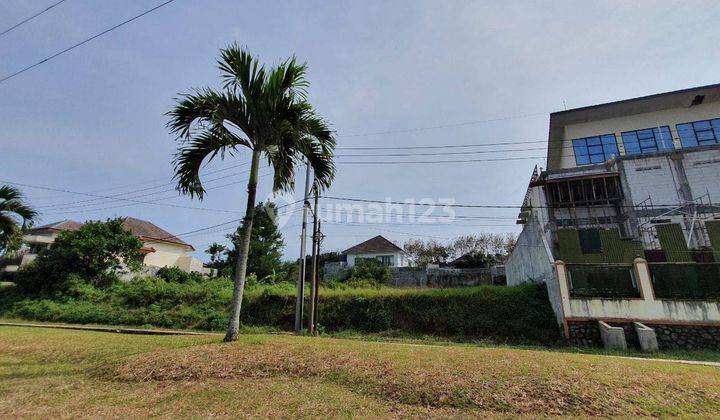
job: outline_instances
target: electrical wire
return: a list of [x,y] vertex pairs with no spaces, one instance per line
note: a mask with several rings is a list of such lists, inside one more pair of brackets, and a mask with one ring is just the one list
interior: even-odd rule
[[121,27],[154,11],[175,1],[176,0],[168,0],[151,8],[120,23],[105,30],[71,46],[53,54],[35,63],[25,67],[0,79],[0,84],[51,60],[59,56],[85,44],[105,34]]
[[64,2],[66,0],[60,0],[53,4],[52,4],[39,12],[25,19],[5,30],[0,33],[0,37],[6,34],[28,22],[43,14],[48,11]]

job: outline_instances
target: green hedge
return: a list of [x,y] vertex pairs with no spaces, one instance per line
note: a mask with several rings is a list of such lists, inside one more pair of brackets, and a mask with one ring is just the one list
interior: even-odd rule
[[[549,343],[559,341],[559,330],[543,286],[525,285],[516,287],[484,286],[467,288],[408,290],[383,288],[379,289],[320,289],[319,323],[324,331],[351,330],[361,332],[398,331],[413,334],[425,334],[450,337],[485,338],[511,342]],[[12,288],[0,291],[0,316],[45,321],[148,326],[210,330],[224,330],[227,320],[227,307],[232,294],[232,283],[225,279],[186,283],[171,283],[159,278],[142,278],[101,290],[86,284],[73,285],[65,295],[48,297],[24,297]],[[254,286],[245,291],[241,320],[247,326],[268,326],[290,330],[294,322],[295,292],[292,283],[270,286]]]

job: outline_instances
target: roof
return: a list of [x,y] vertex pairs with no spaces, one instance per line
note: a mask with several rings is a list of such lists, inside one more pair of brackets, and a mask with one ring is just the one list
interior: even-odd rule
[[83,224],[72,220],[63,220],[57,222],[44,225],[37,227],[32,228],[31,231],[58,230],[56,231],[67,230],[75,230],[79,229]]
[[375,237],[354,246],[343,251],[343,254],[369,254],[393,252],[404,252],[403,249],[399,247],[387,239],[380,235]]
[[[688,108],[692,103],[696,96],[703,96],[703,103],[720,101],[720,84],[707,85],[667,92],[595,105],[556,112],[550,114],[549,133],[549,146],[557,144],[563,140],[564,127],[568,125],[640,114],[676,108]],[[556,148],[548,146],[547,163],[547,168],[556,168],[560,158]]]
[[[152,223],[148,221],[130,217],[126,217],[123,226],[143,241],[152,240],[180,245],[188,247],[194,250],[194,247]],[[65,220],[32,228],[30,232],[76,230],[84,224],[79,222],[71,220]]]

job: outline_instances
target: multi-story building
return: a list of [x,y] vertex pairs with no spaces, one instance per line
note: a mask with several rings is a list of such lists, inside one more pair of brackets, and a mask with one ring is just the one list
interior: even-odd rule
[[[720,298],[720,271],[716,262],[720,260],[720,85],[711,85],[558,112],[551,114],[546,169],[533,173],[519,218],[524,230],[506,266],[508,284],[517,284],[530,281],[547,283],[553,306],[568,335],[573,335],[567,319],[635,321],[682,323],[714,328],[720,326],[720,305],[711,301]],[[683,306],[680,314],[667,303],[708,302],[698,310]],[[631,299],[649,300],[640,312],[624,302]],[[645,274],[649,283],[643,286]]]

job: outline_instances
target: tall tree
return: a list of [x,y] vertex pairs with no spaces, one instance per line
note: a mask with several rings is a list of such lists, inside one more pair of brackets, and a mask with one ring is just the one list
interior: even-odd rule
[[[283,238],[274,218],[276,207],[274,203],[258,204],[255,209],[255,217],[252,226],[247,264],[247,271],[256,275],[258,279],[262,279],[273,274],[273,272],[279,270],[284,244]],[[227,252],[228,262],[236,261],[239,245],[246,229],[246,225],[244,222],[234,233],[227,236],[235,246]],[[232,264],[226,264],[230,274],[234,274]]]
[[294,189],[295,168],[305,158],[314,171],[316,189],[325,190],[333,180],[335,172],[333,157],[336,141],[326,122],[315,111],[305,95],[309,84],[305,77],[307,64],[299,64],[294,57],[268,69],[247,50],[234,44],[222,50],[218,64],[223,84],[221,89],[205,88],[197,89],[178,98],[176,106],[168,113],[170,120],[168,128],[177,135],[180,145],[174,159],[177,188],[181,193],[202,199],[205,192],[200,177],[200,168],[215,157],[234,157],[246,149],[250,154],[251,167],[247,188],[247,204],[243,224],[249,228],[244,231],[238,246],[231,311],[225,341],[237,340],[240,313],[245,281],[250,238],[255,211],[259,161],[264,158],[273,169],[274,174],[273,191],[289,191]]
[[25,228],[28,224],[33,222],[38,215],[36,211],[26,203],[20,190],[11,186],[5,185],[0,187],[0,252],[5,251],[14,241],[19,235],[20,231]]

